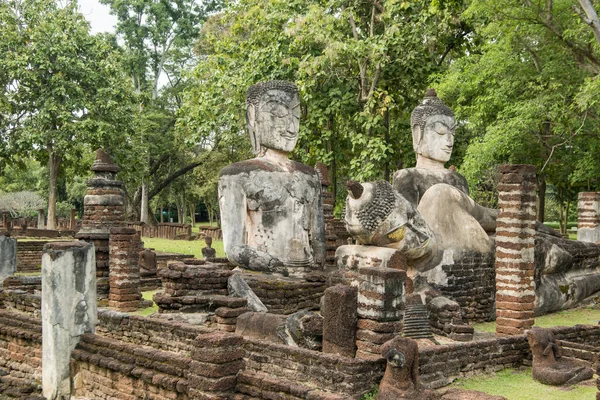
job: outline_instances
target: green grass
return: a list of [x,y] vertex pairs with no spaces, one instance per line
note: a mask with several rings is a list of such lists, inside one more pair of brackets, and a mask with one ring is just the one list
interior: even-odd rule
[[[135,315],[143,316],[147,316],[154,313],[158,311],[158,306],[153,302],[153,305],[144,309],[141,310],[133,313]],[[152,297],[158,290],[153,290],[155,291],[150,291],[142,292],[142,295],[143,299],[153,301]]]
[[507,369],[499,372],[492,376],[478,376],[466,379],[460,379],[451,385],[451,387],[457,387],[465,389],[481,391],[489,394],[503,396],[510,400],[564,400],[587,399],[594,399],[597,390],[595,386],[590,386],[583,384],[565,388],[544,385],[532,379],[531,368],[524,368],[519,370]]
[[[192,254],[197,258],[202,258],[201,249],[206,246],[204,240],[193,240],[195,241],[177,240],[162,239],[156,238],[142,237],[142,239],[146,248],[153,248],[157,251],[162,252],[167,252],[187,254]],[[225,257],[222,240],[213,240],[212,247],[216,249],[217,257]]]
[[[583,307],[574,309],[566,310],[538,317],[535,318],[535,326],[546,328],[557,326],[573,326],[579,324],[589,324],[596,325],[600,320],[600,309],[595,309],[591,307]],[[473,323],[474,330],[481,332],[495,332],[496,326],[495,322]]]

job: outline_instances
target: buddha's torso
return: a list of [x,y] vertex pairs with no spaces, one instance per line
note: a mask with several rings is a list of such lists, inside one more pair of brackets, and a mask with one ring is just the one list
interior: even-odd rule
[[[221,172],[220,185],[234,184],[239,185],[246,198],[247,214],[245,244],[276,257],[289,266],[308,266],[314,262],[314,256],[310,241],[311,222],[317,209],[321,206],[321,190],[320,181],[315,170],[303,164],[292,161],[284,167],[264,159],[257,158],[230,165]],[[243,227],[232,227],[239,229]]]

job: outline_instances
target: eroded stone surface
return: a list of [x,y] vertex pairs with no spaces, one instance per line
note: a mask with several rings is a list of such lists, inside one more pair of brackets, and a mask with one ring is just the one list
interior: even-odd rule
[[230,261],[241,267],[264,272],[299,275],[314,269],[321,269],[325,255],[325,241],[320,178],[315,170],[305,165],[288,159],[287,155],[295,146],[298,138],[299,120],[299,100],[296,87],[290,82],[273,81],[250,86],[247,96],[247,114],[248,128],[256,158],[236,163],[221,170],[219,174],[219,201],[225,251]]
[[229,296],[244,298],[248,300],[247,306],[250,311],[264,313],[268,312],[267,308],[254,292],[248,285],[244,279],[239,273],[235,273],[228,278],[227,285]]
[[46,244],[42,262],[42,382],[44,397],[48,399],[57,399],[63,396],[69,397],[71,393],[71,354],[83,333],[94,333],[97,318],[96,297],[95,254],[93,245],[83,242],[58,242]]
[[6,236],[0,236],[0,288],[2,288],[4,280],[8,277],[13,276],[16,271],[17,255],[17,240]]

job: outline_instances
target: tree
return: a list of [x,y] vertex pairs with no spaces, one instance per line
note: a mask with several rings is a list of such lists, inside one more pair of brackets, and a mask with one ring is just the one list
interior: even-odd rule
[[193,75],[194,82],[186,92],[178,127],[188,130],[190,143],[199,143],[205,140],[235,140],[244,136],[245,115],[244,104],[245,91],[252,83],[273,79],[283,79],[297,82],[303,103],[300,139],[294,157],[308,163],[322,161],[332,166],[335,186],[336,179],[349,176],[358,179],[389,178],[391,171],[400,166],[414,164],[408,119],[410,112],[424,93],[431,73],[443,71],[456,52],[461,52],[468,43],[465,38],[470,29],[457,18],[461,10],[461,2],[416,1],[408,2],[382,1],[292,1],[288,2],[241,0],[210,19],[204,26],[196,51],[201,57]]
[[0,68],[10,79],[3,78],[6,85],[1,97],[2,119],[0,129],[4,140],[2,156],[9,159],[16,155],[31,155],[49,167],[48,229],[55,229],[56,191],[57,180],[63,166],[77,161],[82,153],[92,147],[114,148],[124,142],[121,135],[127,133],[132,109],[127,106],[131,104],[132,96],[122,71],[120,55],[110,37],[89,34],[89,25],[81,14],[77,12],[77,2],[69,1],[61,8],[54,2],[38,0],[28,1],[11,0],[0,3],[0,50],[3,56],[0,62]]
[[495,165],[508,162],[535,164],[538,168],[539,197],[538,218],[543,221],[544,202],[546,183],[551,184],[560,203],[569,206],[572,193],[586,184],[599,185],[598,179],[585,173],[594,163],[596,172],[600,166],[589,150],[600,146],[596,131],[599,113],[593,96],[583,99],[590,82],[595,80],[600,66],[593,34],[572,11],[573,2],[566,0],[556,0],[544,3],[504,1],[491,2],[475,0],[465,14],[470,18],[476,35],[482,44],[479,50],[454,62],[448,73],[440,76],[440,91],[453,106],[462,125],[461,132],[471,139],[461,170],[475,189],[481,188],[483,172]]
[[[125,48],[128,58],[128,69],[136,91],[145,97],[140,106],[141,114],[136,134],[140,141],[137,150],[140,155],[142,168],[137,171],[137,175],[130,180],[132,186],[137,185],[132,195],[133,206],[138,210],[142,221],[148,222],[148,201],[179,177],[199,165],[193,161],[182,165],[175,173],[166,175],[162,181],[157,180],[159,170],[164,169],[168,160],[168,170],[175,161],[183,158],[170,156],[178,142],[174,139],[172,129],[174,125],[177,111],[181,105],[180,92],[185,85],[184,72],[189,68],[193,58],[192,46],[198,36],[200,26],[210,12],[219,7],[220,2],[215,0],[199,3],[194,0],[101,0],[102,3],[110,6],[112,14],[118,18],[117,33]],[[178,147],[177,151],[186,152]]]

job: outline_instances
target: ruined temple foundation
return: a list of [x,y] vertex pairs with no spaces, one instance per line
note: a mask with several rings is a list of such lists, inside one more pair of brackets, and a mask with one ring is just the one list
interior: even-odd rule
[[82,220],[82,227],[75,237],[94,244],[96,263],[97,289],[98,298],[103,299],[107,298],[109,293],[109,231],[111,227],[116,227],[124,225],[124,198],[122,188],[122,182],[115,180],[115,176],[119,168],[102,149],[96,151],[96,158],[91,168],[95,175],[92,179],[87,181],[88,189],[87,194],[84,199],[84,214]]
[[497,218],[496,245],[496,335],[517,335],[532,327],[534,323],[534,305],[535,301],[534,280],[534,253],[536,210],[536,171],[534,166],[528,165],[500,165],[501,178],[498,186],[500,213]]
[[366,359],[379,359],[381,355],[381,346],[402,331],[402,322],[404,305],[403,301],[406,290],[407,274],[403,271],[389,268],[377,267],[365,267],[359,268],[358,305],[357,311],[358,317],[356,336],[356,357]]
[[139,251],[141,242],[140,238],[135,229],[131,228],[118,227],[110,229],[109,250],[109,306],[115,308],[120,311],[134,311],[140,307],[140,302],[142,298],[141,291],[139,257]]
[[578,195],[578,221],[577,240],[585,242],[600,243],[600,192],[580,192]]

